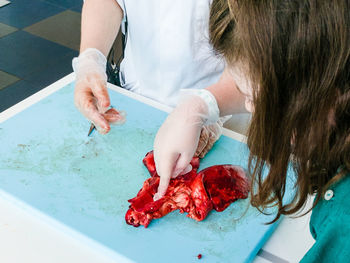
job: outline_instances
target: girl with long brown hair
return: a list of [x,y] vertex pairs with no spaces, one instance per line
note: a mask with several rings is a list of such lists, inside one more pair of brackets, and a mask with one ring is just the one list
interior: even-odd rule
[[[278,210],[275,221],[282,215],[291,215],[302,209],[310,195],[316,194],[310,224],[311,233],[316,240],[315,244],[302,260],[304,262],[349,262],[350,256],[350,58],[350,0],[344,0],[213,0],[210,17],[210,39],[214,48],[226,61],[226,68],[218,83],[207,88],[205,94],[195,94],[177,106],[159,130],[155,140],[154,154],[159,157],[156,167],[161,179],[158,193],[163,194],[174,171],[173,162],[174,156],[167,155],[167,142],[172,141],[181,142],[186,138],[198,142],[201,127],[209,121],[214,121],[220,116],[243,111],[244,107],[253,114],[247,137],[247,143],[250,150],[248,169],[252,177],[251,203],[262,211],[268,206],[276,206]],[[287,172],[291,163],[295,173],[295,196],[291,202],[285,202]],[[195,148],[183,150],[175,147],[171,152],[181,152],[181,160],[190,159],[195,152]],[[184,161],[178,169],[186,171],[188,163]],[[268,168],[267,176],[263,176],[264,168]]]
[[[252,110],[252,119],[247,137],[247,143],[250,150],[249,169],[253,178],[252,204],[262,210],[267,206],[274,205],[278,207],[277,221],[281,214],[290,215],[302,209],[309,195],[316,193],[310,225],[311,232],[316,241],[314,245],[301,262],[349,262],[350,254],[350,124],[350,0],[321,1],[315,0],[214,0],[211,11],[210,24],[210,35],[213,46],[225,59],[234,79],[238,76],[250,79],[239,86],[240,81],[236,81],[237,86],[247,97],[246,105]],[[287,172],[290,163],[292,163],[296,176],[295,188],[296,192],[294,199],[289,203],[282,202],[285,193]],[[270,170],[264,179],[262,172],[266,166]]]

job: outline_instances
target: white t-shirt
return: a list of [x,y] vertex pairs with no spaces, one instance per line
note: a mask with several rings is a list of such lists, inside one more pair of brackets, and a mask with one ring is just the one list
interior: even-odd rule
[[209,43],[208,23],[211,0],[116,0],[124,11],[124,18],[128,23],[125,57],[121,65],[121,82],[123,87],[132,91],[170,106],[174,106],[177,101],[179,90],[191,88],[201,89],[217,82],[224,68],[223,60],[215,56],[214,52]]

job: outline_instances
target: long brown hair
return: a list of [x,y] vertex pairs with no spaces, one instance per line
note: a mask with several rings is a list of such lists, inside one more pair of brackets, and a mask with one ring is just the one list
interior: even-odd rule
[[[215,49],[226,59],[228,67],[240,62],[247,66],[246,75],[252,82],[254,111],[247,137],[247,143],[250,150],[248,169],[252,175],[256,190],[252,190],[252,204],[261,209],[275,204],[278,208],[278,214],[273,222],[279,218],[281,214],[293,214],[303,207],[309,194],[317,192],[316,204],[328,186],[350,170],[350,0],[335,0],[329,1],[307,0],[213,0],[210,17],[210,40]],[[296,175],[295,182],[296,193],[292,202],[286,203],[282,201],[285,194],[287,171],[291,163]],[[341,166],[343,172],[333,177]],[[263,176],[264,168],[268,168],[267,176]]]

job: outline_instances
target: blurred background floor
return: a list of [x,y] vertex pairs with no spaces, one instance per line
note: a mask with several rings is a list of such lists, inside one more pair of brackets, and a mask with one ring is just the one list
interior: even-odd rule
[[0,112],[31,95],[73,71],[72,70],[71,62],[73,57],[78,55],[80,40],[80,25],[81,11],[83,0],[11,0],[10,4],[0,7]]

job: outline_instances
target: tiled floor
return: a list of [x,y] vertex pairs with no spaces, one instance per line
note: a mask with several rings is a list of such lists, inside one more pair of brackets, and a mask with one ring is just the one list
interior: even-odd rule
[[51,17],[45,19],[35,24],[25,28],[23,30],[37,36],[75,50],[79,50],[80,38],[80,28],[76,28],[80,23],[81,16],[78,12],[67,10]]
[[80,14],[83,0],[11,0],[11,3],[0,8],[0,112],[22,100],[71,72],[72,72],[71,62],[72,58],[78,55],[79,44],[80,40]]
[[18,30],[17,29],[17,28],[6,25],[7,24],[0,23],[0,38],[7,35],[12,33]]

